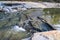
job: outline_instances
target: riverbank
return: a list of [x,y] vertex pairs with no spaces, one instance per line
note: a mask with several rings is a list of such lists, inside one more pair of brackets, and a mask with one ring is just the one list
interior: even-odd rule
[[25,6],[29,7],[30,9],[30,7],[35,8],[60,8],[60,3],[56,3],[44,2],[34,2],[22,1],[0,1],[0,3],[25,3]]

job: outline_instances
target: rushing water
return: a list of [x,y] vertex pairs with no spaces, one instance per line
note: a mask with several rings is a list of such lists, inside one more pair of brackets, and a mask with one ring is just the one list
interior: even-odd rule
[[[17,13],[4,13],[4,12],[2,12],[0,13],[0,40],[21,40],[22,38],[29,37],[32,34],[29,33],[24,29],[22,27],[21,28],[19,26],[22,26],[23,21],[25,21],[26,20],[26,17],[23,15],[22,14],[27,14],[28,16],[31,16],[31,18],[35,21],[37,21],[37,18],[35,17],[39,16],[45,19],[50,24],[55,27],[54,28],[57,28],[58,30],[60,30],[59,28],[60,28],[60,11],[59,11],[60,9],[57,8],[56,9],[51,8],[51,9],[31,9],[26,11],[18,12]],[[39,22],[36,22],[35,23],[33,22],[33,25],[36,27],[39,28],[40,25],[38,25],[39,24]],[[16,26],[17,23],[19,26]],[[21,19],[22,18],[22,19]],[[36,25],[35,25],[36,24]]]

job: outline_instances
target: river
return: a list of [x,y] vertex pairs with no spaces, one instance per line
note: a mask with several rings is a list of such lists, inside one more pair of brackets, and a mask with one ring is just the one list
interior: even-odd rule
[[[21,40],[23,38],[30,37],[32,35],[26,31],[22,31],[19,29],[23,29],[18,27],[18,25],[17,27],[14,25],[18,24],[20,26],[22,26],[23,21],[27,20],[25,19],[27,18],[23,15],[21,14],[26,14],[32,18],[33,20],[37,21],[36,17],[39,16],[46,20],[47,22],[55,28],[59,30],[60,30],[59,26],[60,28],[60,10],[59,12],[60,9],[56,8],[52,8],[48,9],[50,8],[45,9],[39,8],[41,9],[30,9],[25,11],[21,11],[16,13],[7,13],[1,12],[0,15],[1,15],[0,18],[0,40]],[[37,25],[33,25],[36,27],[39,26],[36,22],[35,24]],[[21,31],[16,31],[19,30]],[[25,30],[24,28],[23,30]],[[20,19],[21,18],[23,19]],[[38,21],[38,23],[39,23],[39,22]]]

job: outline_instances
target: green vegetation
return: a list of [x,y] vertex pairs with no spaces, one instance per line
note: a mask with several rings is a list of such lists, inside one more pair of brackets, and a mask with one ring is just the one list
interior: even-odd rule
[[0,12],[0,40],[21,40],[21,39],[29,36],[31,34],[27,35],[27,32],[16,32],[10,29],[14,27],[13,26],[17,24],[20,25],[21,17],[23,21],[23,18],[25,21],[25,16],[22,14],[20,14],[24,12],[12,13],[8,13]]
[[7,31],[0,31],[0,40],[22,40],[20,39],[28,37],[27,32],[15,32],[11,31],[7,30],[9,31],[5,30]]
[[8,13],[0,13],[1,17],[0,15],[0,27],[6,26],[10,26],[16,24],[17,23],[19,18],[18,19],[17,14],[10,13],[12,14]]
[[45,14],[43,15],[48,16],[48,14],[51,18],[52,25],[53,24],[59,24],[60,22],[59,23],[60,19],[60,9],[58,8],[46,8],[48,9],[44,9]]
[[23,11],[16,13],[8,13],[0,12],[0,29],[7,27],[5,28],[12,28],[10,27],[17,24],[20,25],[21,23],[21,18],[23,22],[25,19],[26,21],[26,16],[23,14],[27,14],[27,15],[33,11],[35,10],[26,10],[28,11]]

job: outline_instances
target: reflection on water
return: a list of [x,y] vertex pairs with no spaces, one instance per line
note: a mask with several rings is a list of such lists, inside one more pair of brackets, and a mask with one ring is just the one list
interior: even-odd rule
[[[45,21],[46,19],[48,23],[56,27],[58,26],[58,28],[56,28],[60,30],[59,27],[60,25],[60,10],[59,12],[60,9],[56,8],[58,9],[49,8],[51,9],[31,9],[26,11],[15,13],[0,13],[0,40],[19,40],[23,38],[28,37],[32,34],[28,33],[27,32],[25,29],[21,28],[18,27],[21,25],[22,25],[23,21],[26,20],[26,16],[25,16],[22,14],[20,13],[25,13],[33,18],[34,22],[35,20],[36,22],[31,23],[34,25],[34,27],[40,28],[38,27],[39,25],[37,24],[40,24],[40,22],[38,22],[36,18],[38,16],[39,16],[45,19]],[[19,24],[19,26],[14,26],[15,24]],[[19,32],[14,32],[17,31]],[[35,18],[34,19],[34,17],[35,17]],[[22,18],[22,19],[21,20],[21,18]],[[11,30],[12,29],[14,30]],[[36,25],[35,25],[35,24],[36,24]],[[59,25],[58,25],[58,24],[59,24]]]

